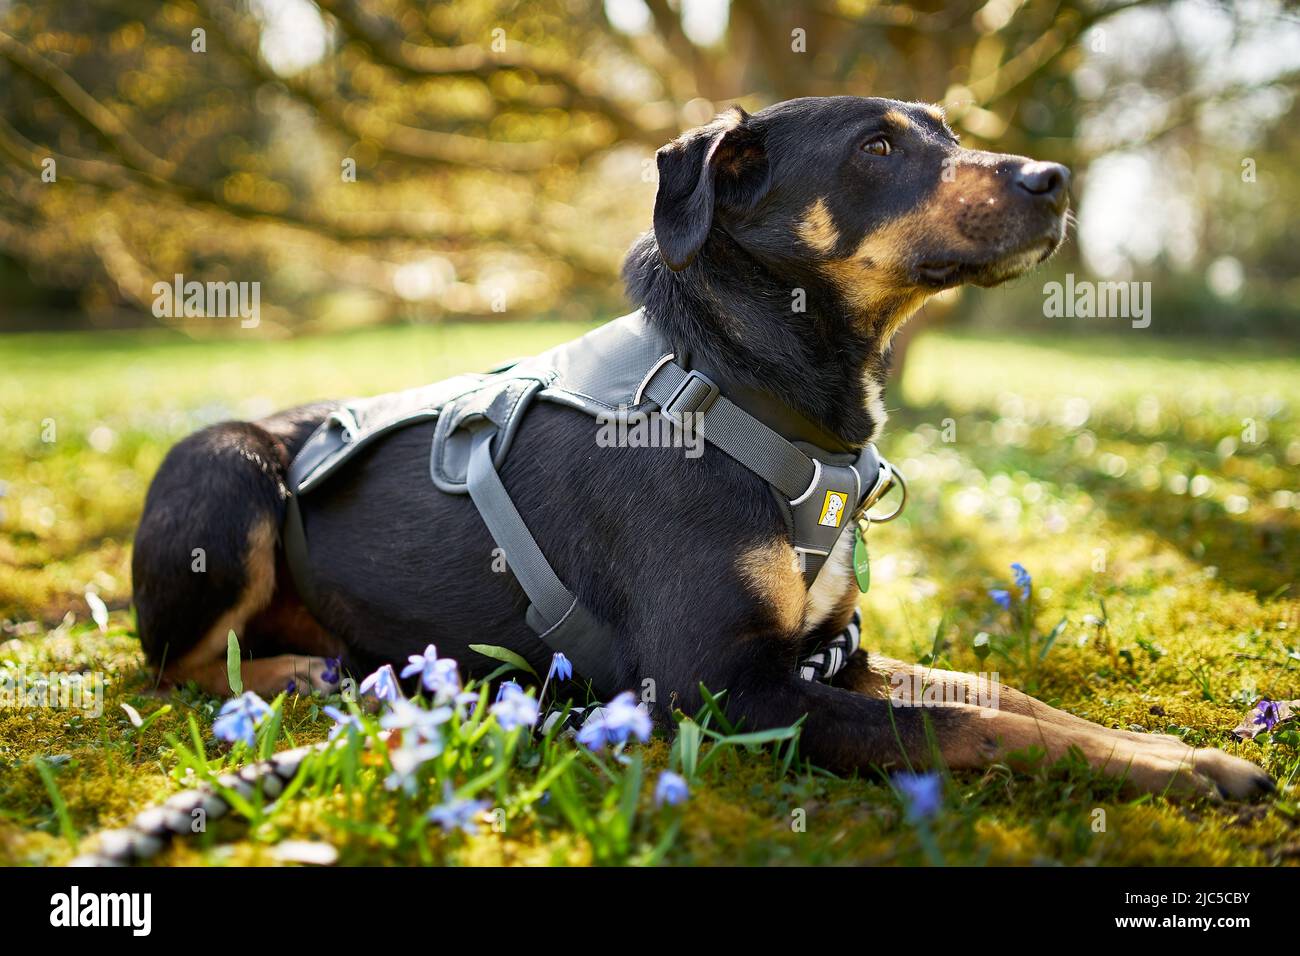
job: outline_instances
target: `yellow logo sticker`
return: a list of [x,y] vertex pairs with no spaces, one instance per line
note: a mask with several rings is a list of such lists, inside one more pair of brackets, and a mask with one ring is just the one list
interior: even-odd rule
[[847,505],[847,494],[834,491],[827,491],[818,524],[824,526],[838,528],[842,520]]

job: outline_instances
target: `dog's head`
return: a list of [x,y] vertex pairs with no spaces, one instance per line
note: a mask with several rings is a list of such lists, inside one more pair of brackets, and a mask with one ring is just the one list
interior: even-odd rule
[[662,259],[674,272],[689,267],[712,234],[721,231],[775,275],[823,282],[842,299],[846,311],[868,323],[882,348],[900,324],[932,293],[966,282],[990,287],[1019,275],[1051,255],[1065,236],[1069,171],[1059,164],[963,148],[937,108],[885,99],[845,97],[799,99],[781,103],[750,116],[737,107],[722,114],[713,123],[687,133],[657,152],[659,183],[654,212],[654,236]]

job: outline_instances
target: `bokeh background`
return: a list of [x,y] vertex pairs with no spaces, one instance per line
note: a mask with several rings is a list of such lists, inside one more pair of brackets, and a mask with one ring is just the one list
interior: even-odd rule
[[[76,3],[0,2],[0,330],[151,325],[152,283],[170,276],[262,282],[263,336],[389,322],[549,315],[578,321],[613,314],[622,303],[616,268],[632,238],[647,225],[654,190],[653,149],[732,102],[752,110],[794,96],[849,93],[941,102],[967,142],[1064,162],[1073,167],[1080,229],[1055,271],[1157,282],[1159,302],[1152,335],[1292,336],[1300,303],[1300,252],[1293,229],[1300,178],[1294,99],[1300,80],[1300,23],[1290,6],[1268,0],[1226,4],[1189,0],[1070,0],[894,4],[855,0],[565,0],[429,3],[406,0],[88,0]],[[957,309],[950,320],[1023,327],[1041,317],[1039,286],[1032,281],[995,308],[968,295],[932,305],[930,315]],[[181,320],[191,335],[229,334],[229,323]],[[56,162],[57,186],[34,176],[49,157]]]

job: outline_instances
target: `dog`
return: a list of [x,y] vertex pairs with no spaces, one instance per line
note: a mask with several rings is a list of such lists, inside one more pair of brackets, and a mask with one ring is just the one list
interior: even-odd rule
[[[596,447],[589,415],[539,402],[528,411],[500,477],[559,576],[610,633],[609,662],[626,688],[654,688],[654,698],[688,710],[700,702],[699,686],[725,691],[730,717],[755,730],[803,722],[801,748],[818,765],[841,771],[943,762],[955,770],[1080,753],[1091,766],[1141,791],[1246,798],[1269,792],[1273,783],[1257,766],[1214,749],[1193,749],[1175,737],[1110,729],[1060,711],[1008,687],[996,687],[997,709],[980,706],[988,691],[971,676],[926,670],[860,652],[827,684],[797,679],[796,663],[847,626],[859,600],[851,566],[852,534],[842,535],[812,587],[806,586],[776,503],[763,480],[722,453],[689,458],[671,448]],[[883,394],[892,337],[930,295],[963,284],[991,287],[1020,275],[1053,255],[1067,232],[1069,170],[1058,164],[963,147],[935,106],[845,96],[789,100],[750,115],[736,107],[660,149],[653,226],[633,244],[623,269],[629,296],[672,343],[705,361],[720,386],[782,404],[815,425],[826,447],[858,449],[878,435],[886,420]],[[180,441],[165,458],[148,492],[133,554],[134,597],[145,657],[166,679],[224,693],[228,631],[241,637],[244,687],[264,693],[335,686],[328,659],[339,656],[354,674],[399,661],[433,643],[475,677],[498,666],[468,646],[485,642],[512,649],[544,673],[551,654],[524,622],[528,600],[513,576],[492,569],[493,541],[469,498],[436,492],[427,475],[432,422],[403,428],[377,442],[337,477],[330,493],[300,502],[311,529],[310,567],[321,597],[309,612],[288,575],[280,534],[286,512],[288,463],[338,403],[323,401],[250,422],[217,423]],[[933,709],[895,693],[929,681],[962,688],[966,699]],[[201,547],[206,569],[193,569]]]

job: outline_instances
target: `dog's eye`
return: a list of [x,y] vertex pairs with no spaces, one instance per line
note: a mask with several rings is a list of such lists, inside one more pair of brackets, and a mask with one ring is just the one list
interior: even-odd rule
[[864,143],[862,147],[863,151],[878,156],[889,156],[892,150],[890,143],[884,136],[876,136]]

